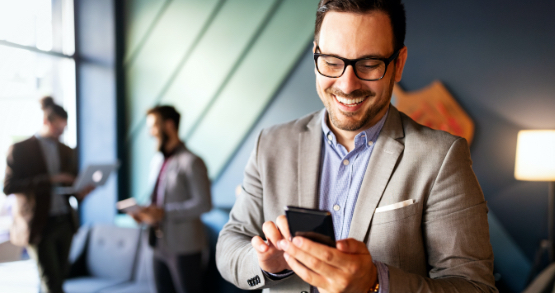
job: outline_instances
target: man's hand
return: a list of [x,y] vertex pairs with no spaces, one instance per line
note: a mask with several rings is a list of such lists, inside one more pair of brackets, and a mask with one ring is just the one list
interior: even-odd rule
[[137,223],[144,223],[152,226],[157,224],[161,222],[164,216],[164,209],[161,208],[154,205],[150,205],[150,206],[143,207],[139,210],[131,214],[130,214]]
[[377,269],[367,248],[364,243],[351,238],[337,241],[337,249],[323,245],[302,237],[295,237],[292,242],[286,239],[280,241],[279,246],[285,251],[284,257],[291,268],[298,276],[308,283],[318,288],[321,293],[344,292],[367,292],[377,283]]
[[139,212],[135,212],[133,213],[128,213],[128,215],[129,215],[135,220],[137,224],[142,224],[143,222],[140,216],[139,217]]
[[73,184],[73,183],[75,180],[75,176],[72,175],[67,173],[59,173],[59,174],[51,176],[50,179],[51,183],[57,184],[55,183],[57,183],[69,185]]
[[276,226],[273,222],[268,221],[263,224],[263,232],[267,241],[266,243],[260,236],[256,236],[251,239],[251,244],[257,253],[260,268],[265,271],[271,273],[278,273],[287,269],[291,269],[283,257],[283,252],[276,244],[281,240],[286,239],[290,240],[289,230],[285,216],[279,216],[276,221],[278,225]]

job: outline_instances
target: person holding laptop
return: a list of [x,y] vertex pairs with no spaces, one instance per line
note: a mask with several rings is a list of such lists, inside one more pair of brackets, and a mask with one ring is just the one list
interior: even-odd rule
[[[63,292],[63,282],[68,270],[68,258],[73,234],[76,230],[76,223],[72,215],[69,200],[70,195],[54,193],[55,187],[72,185],[77,174],[77,165],[74,150],[58,140],[66,128],[68,115],[64,109],[55,103],[52,97],[44,97],[41,102],[44,114],[43,125],[37,134],[11,146],[8,153],[3,192],[7,195],[15,194],[16,202],[13,212],[13,222],[10,234],[10,240],[14,245],[26,246],[30,256],[36,261],[40,276],[42,292]],[[80,201],[92,191],[94,187],[88,187],[74,195]]]

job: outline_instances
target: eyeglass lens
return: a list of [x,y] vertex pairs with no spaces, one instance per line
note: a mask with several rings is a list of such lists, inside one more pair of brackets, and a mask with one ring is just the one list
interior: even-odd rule
[[[384,62],[382,60],[368,59],[364,59],[356,62],[354,70],[358,77],[362,79],[369,80],[377,80],[382,78],[385,72],[386,67]],[[319,56],[317,59],[317,68],[320,73],[327,76],[332,77],[338,77],[342,75],[345,68],[345,64],[343,60],[332,56]]]

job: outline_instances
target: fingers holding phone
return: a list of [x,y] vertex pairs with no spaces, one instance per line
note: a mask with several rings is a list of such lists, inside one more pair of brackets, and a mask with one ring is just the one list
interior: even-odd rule
[[[268,221],[263,224],[263,232],[267,241],[265,241],[259,236],[252,237],[251,244],[257,253],[260,269],[270,273],[277,273],[287,269],[290,269],[283,257],[283,251],[276,246],[278,242],[286,237],[289,237],[289,233],[283,236],[281,226],[279,230],[274,222]],[[282,220],[278,217],[277,222],[283,225]]]
[[280,241],[284,240],[289,243],[292,237],[292,232],[296,236],[302,236],[335,248],[335,239],[331,214],[325,211],[288,206],[286,210],[286,215],[281,215],[276,219],[276,223],[269,221],[264,223],[262,227],[266,242],[259,236],[256,236],[251,239],[251,245],[256,249],[260,267],[265,271],[271,273],[277,273],[287,269],[291,269],[289,265],[283,256],[283,252],[284,248],[279,246]]
[[286,215],[286,221],[288,225],[288,230],[293,237],[298,236],[304,237],[316,242],[327,245],[331,247],[336,247],[335,235],[332,217],[329,211],[297,207],[291,206],[287,206],[285,211]]
[[276,223],[279,231],[280,231],[283,238],[288,240],[290,241],[292,237],[291,236],[288,221],[286,216],[285,215],[281,215],[276,219]]
[[369,251],[365,243],[350,238],[336,241],[333,222],[331,213],[327,211],[288,206],[285,211],[291,233],[294,237],[292,241],[282,240],[280,247],[285,250],[285,256],[290,267],[303,280],[318,288],[320,292],[367,292],[369,288],[374,288],[377,281],[377,271]]

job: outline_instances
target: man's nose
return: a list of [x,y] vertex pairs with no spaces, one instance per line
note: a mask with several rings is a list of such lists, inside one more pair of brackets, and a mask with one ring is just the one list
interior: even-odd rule
[[356,75],[352,66],[350,65],[345,68],[345,71],[341,77],[339,77],[336,83],[336,87],[346,94],[348,94],[356,90],[361,89],[362,85],[361,81]]

